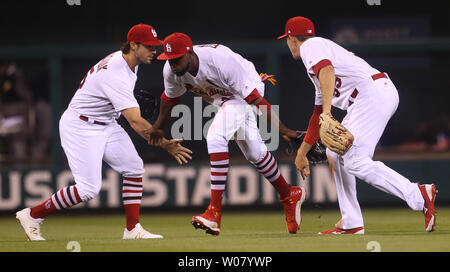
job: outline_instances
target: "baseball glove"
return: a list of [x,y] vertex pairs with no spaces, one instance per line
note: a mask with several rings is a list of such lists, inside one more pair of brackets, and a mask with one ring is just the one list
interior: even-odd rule
[[[326,150],[326,148],[319,139],[316,143],[307,154],[306,156],[308,160],[311,164],[323,163],[327,161]],[[295,154],[303,141],[306,135],[306,131],[296,131],[297,133],[297,138],[290,141],[288,144],[289,145],[286,151],[288,155]]]
[[269,75],[265,73],[260,73],[260,75],[261,81],[265,83],[266,81],[270,82],[274,87],[276,84],[277,80],[276,80],[274,75]]
[[326,147],[335,152],[341,155],[343,155],[349,150],[353,143],[354,137],[347,128],[346,128],[330,114],[321,113],[319,122],[320,130],[320,138],[322,142]]
[[136,95],[136,99],[140,107],[141,112],[141,116],[148,121],[151,122],[153,117],[157,116],[159,111],[159,105],[158,100],[155,96],[150,93],[152,92],[145,90],[139,90]]

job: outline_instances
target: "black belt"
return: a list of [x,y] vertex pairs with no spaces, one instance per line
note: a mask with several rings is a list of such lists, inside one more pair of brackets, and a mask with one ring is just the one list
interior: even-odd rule
[[[89,122],[89,118],[85,116],[81,115],[78,117],[82,120],[86,122]],[[93,124],[102,125],[107,125],[106,123],[94,120],[93,123]]]

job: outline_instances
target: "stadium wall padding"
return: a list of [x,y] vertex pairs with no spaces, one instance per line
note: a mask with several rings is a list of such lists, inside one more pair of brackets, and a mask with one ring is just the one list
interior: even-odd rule
[[[204,207],[208,205],[210,196],[210,168],[208,164],[191,163],[186,166],[179,166],[175,164],[146,164],[143,182],[144,193],[142,200],[142,207],[175,208],[182,208],[200,206]],[[36,205],[47,199],[58,189],[74,183],[72,174],[69,169],[15,169],[0,171],[0,211],[12,211]],[[256,171],[252,165],[243,163],[232,164],[229,171],[224,200],[224,206],[254,206],[281,205],[278,200],[278,196],[268,181]],[[450,203],[450,184],[448,180],[450,173],[450,160],[423,160],[385,161],[384,163],[411,180],[411,182],[435,183],[439,192],[437,198],[437,202]],[[311,176],[304,182],[296,170],[294,164],[280,163],[280,170],[289,184],[307,187],[308,198],[306,203],[321,204],[328,204],[337,203],[336,187],[331,177],[327,164],[322,164],[311,167]],[[86,203],[80,204],[72,209],[78,209],[117,208],[122,206],[121,193],[121,176],[111,168],[104,166],[102,189],[98,196]],[[357,180],[358,198],[361,204],[381,205],[390,204],[407,205],[403,201],[391,195],[385,193],[364,182]]]

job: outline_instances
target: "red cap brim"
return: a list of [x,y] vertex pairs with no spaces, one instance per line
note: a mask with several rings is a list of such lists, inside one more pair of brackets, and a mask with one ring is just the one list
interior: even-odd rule
[[187,52],[186,53],[182,53],[167,55],[165,52],[163,53],[158,56],[157,55],[157,60],[167,60],[174,59],[184,56]]
[[159,40],[150,40],[152,41],[142,42],[141,42],[142,44],[150,46],[161,46],[163,45],[163,41]]
[[282,39],[288,36],[288,34],[284,34],[282,35],[276,38],[278,39]]

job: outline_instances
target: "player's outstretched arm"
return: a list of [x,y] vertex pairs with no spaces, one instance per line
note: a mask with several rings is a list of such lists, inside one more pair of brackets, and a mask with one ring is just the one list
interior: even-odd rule
[[310,151],[312,147],[320,138],[319,133],[319,117],[323,110],[322,105],[315,105],[314,110],[309,122],[307,131],[304,139],[297,152],[297,155],[295,160],[295,164],[297,169],[300,173],[303,179],[307,178],[310,174],[309,163],[308,158],[307,160],[306,154]]
[[306,156],[307,153],[311,150],[312,146],[306,142],[304,141],[303,141],[298,150],[296,155],[295,164],[297,169],[300,173],[303,179],[306,179],[310,174],[309,161]]
[[[122,113],[135,131],[145,139],[148,141],[150,140],[150,134],[148,133],[153,127],[148,121],[142,118],[140,113],[140,109],[136,107],[123,110]],[[160,142],[156,145],[160,146],[166,150],[177,160],[180,165],[182,162],[187,163],[189,159],[193,158],[188,154],[192,154],[192,151],[182,146],[181,143],[184,139],[175,139],[169,140],[162,137],[161,138]]]
[[331,104],[333,96],[333,94],[335,86],[335,74],[334,69],[332,65],[328,65],[320,69],[319,73],[318,78],[319,79],[322,92],[322,99],[323,113],[327,114],[330,113],[331,115]]
[[134,108],[130,108],[123,110],[122,109],[122,113],[129,123],[132,128],[141,136],[148,141],[149,137],[148,133],[146,133],[152,126],[148,121],[141,117],[141,112],[139,107],[132,107]]
[[183,162],[188,164],[188,160],[190,160],[193,158],[188,154],[190,154],[194,153],[189,149],[182,146],[181,143],[184,139],[176,139],[168,140],[164,138],[163,137],[161,147],[165,149],[177,160],[181,166]]
[[297,135],[296,131],[290,129],[285,126],[283,122],[279,119],[278,115],[271,109],[271,106],[265,98],[261,97],[257,90],[254,90],[250,95],[245,98],[245,101],[248,103],[256,106],[262,111],[264,116],[266,116],[268,123],[272,123],[278,124],[278,128],[280,133],[286,141],[291,141],[291,139],[296,139]]
[[151,127],[147,130],[145,132],[148,136],[148,143],[152,145],[161,145],[161,141],[164,135],[163,130],[165,126],[170,118],[170,114],[172,109],[174,105],[166,102],[163,100],[161,100],[159,114],[157,119],[153,126]]

